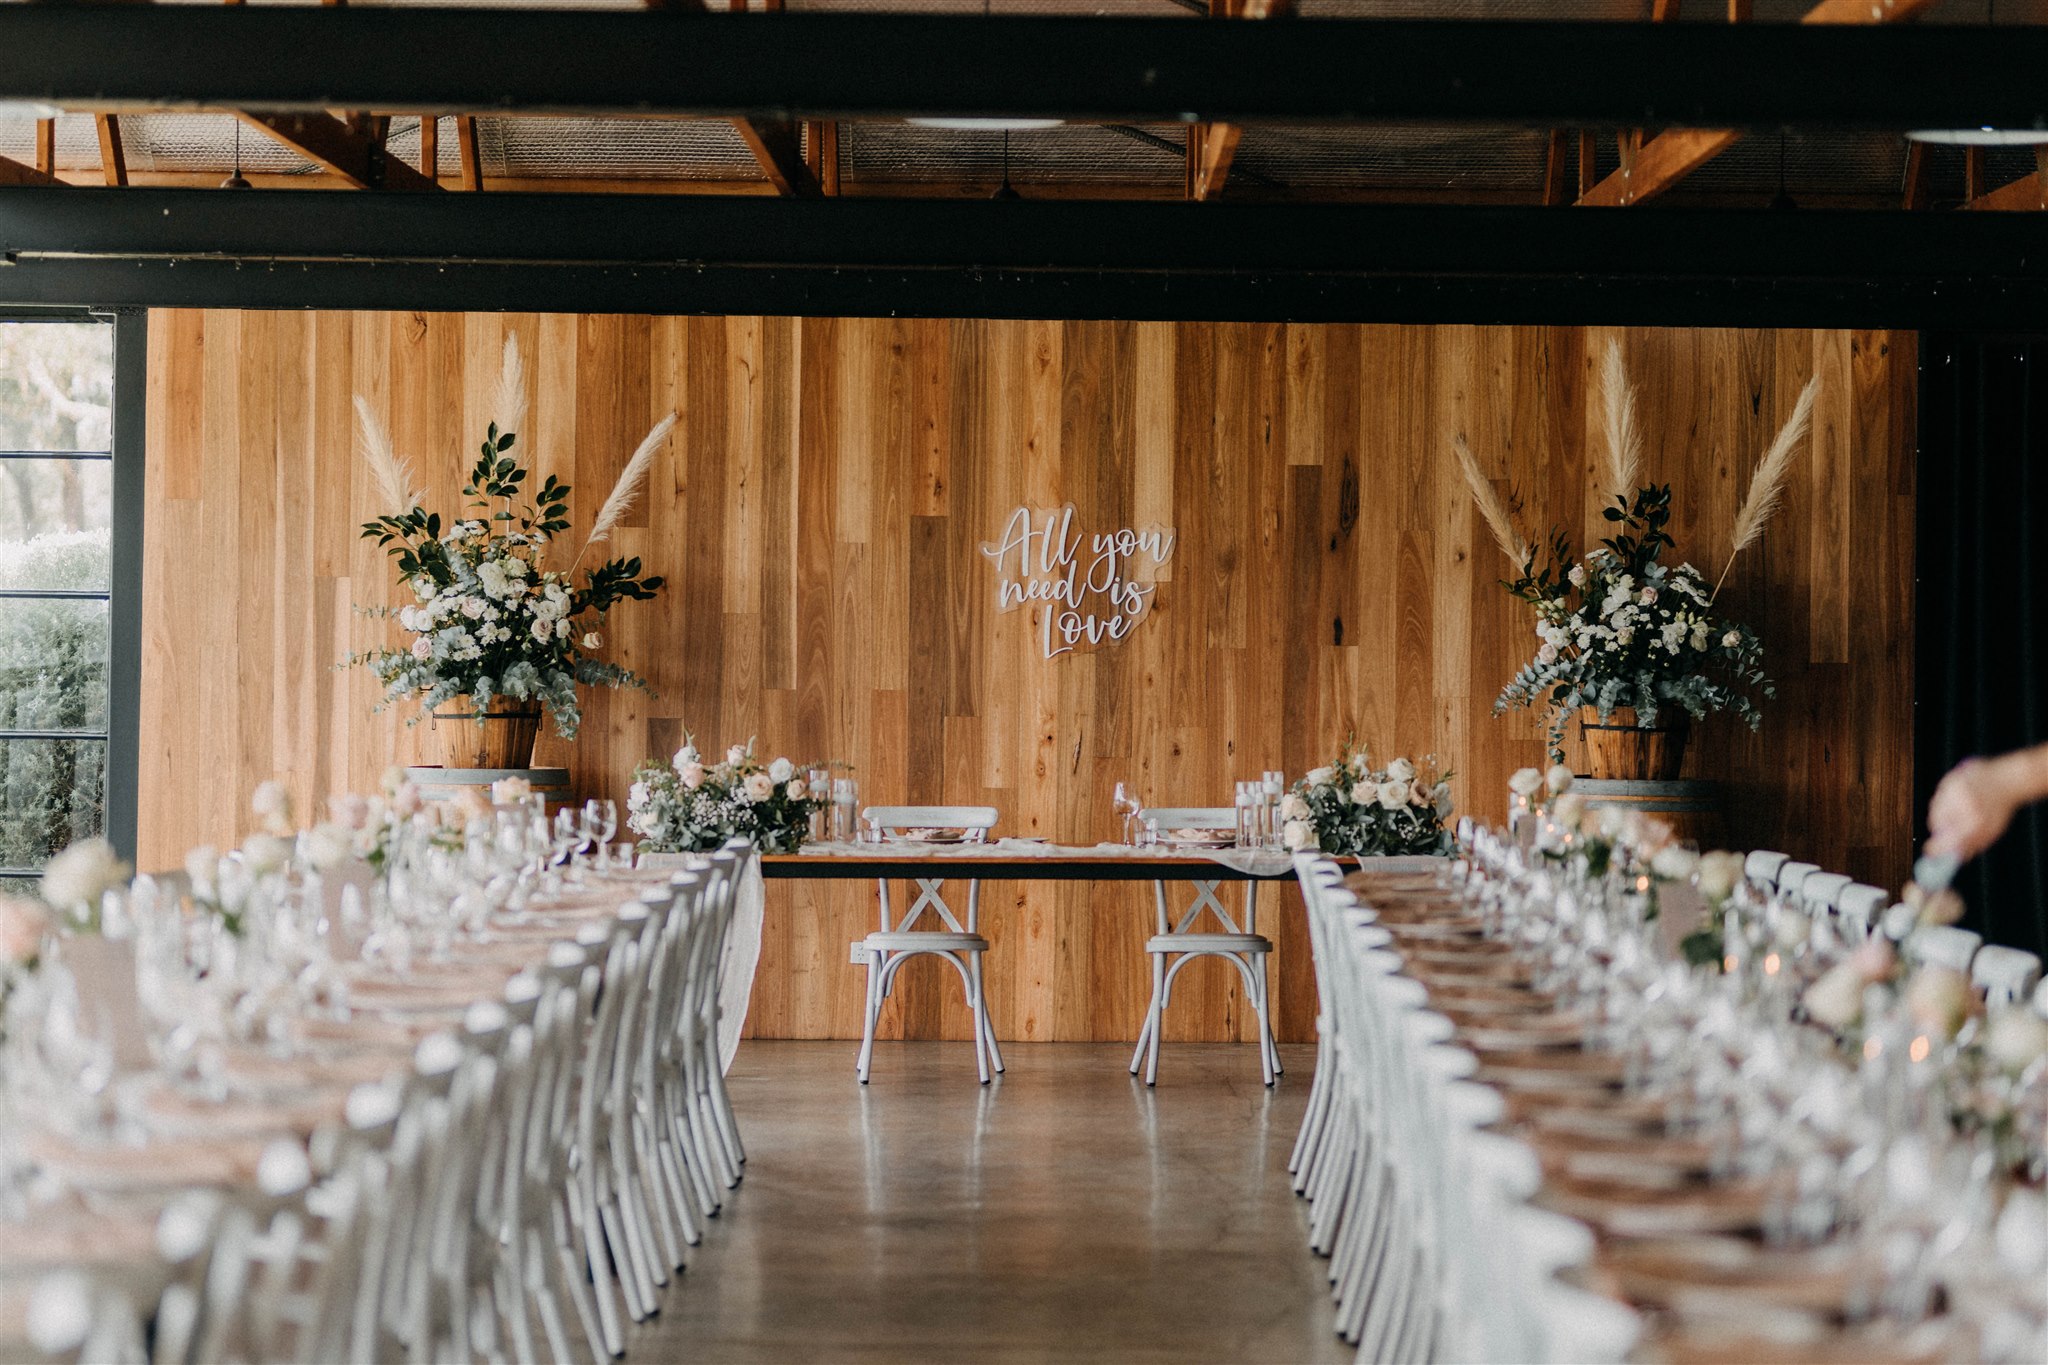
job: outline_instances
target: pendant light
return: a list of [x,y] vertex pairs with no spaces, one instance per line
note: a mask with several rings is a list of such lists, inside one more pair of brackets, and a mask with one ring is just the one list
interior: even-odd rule
[[233,163],[233,173],[220,184],[222,189],[252,189],[251,182],[242,176],[240,161],[241,133],[241,120],[237,118],[234,125]]
[[1022,197],[1011,183],[1009,171],[1009,154],[1010,132],[1005,129],[1003,136],[1002,178],[999,186],[990,197],[995,201],[1011,201],[1018,200]]

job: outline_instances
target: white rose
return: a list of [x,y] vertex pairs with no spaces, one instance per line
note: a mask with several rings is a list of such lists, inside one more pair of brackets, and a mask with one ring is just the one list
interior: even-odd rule
[[1558,656],[1558,650],[1556,646],[1550,643],[1544,643],[1537,652],[1537,661],[1545,665],[1555,662]]
[[399,788],[409,781],[404,765],[391,764],[384,769],[380,777],[380,788],[387,798],[394,796]]
[[742,786],[746,800],[751,803],[759,803],[770,799],[774,790],[774,784],[765,773],[755,773],[748,776]]
[[2023,1005],[2001,1009],[1992,1015],[1987,1024],[1984,1036],[1984,1052],[1994,1063],[2009,1073],[2017,1074],[2025,1071],[2041,1058],[2048,1055],[2048,1022]]
[[1292,821],[1306,820],[1310,818],[1310,809],[1305,799],[1299,793],[1287,793],[1280,802],[1280,812],[1283,820]]
[[1378,787],[1378,801],[1383,808],[1390,811],[1398,810],[1408,803],[1408,786],[1405,782],[1387,781]]
[[493,805],[507,805],[528,799],[533,794],[530,780],[515,776],[499,779],[491,784],[491,800]]
[[547,642],[554,634],[553,626],[546,620],[536,619],[531,623],[530,630],[536,641]]
[[390,797],[392,811],[402,819],[409,819],[423,808],[424,797],[416,785],[409,780],[402,783]]
[[567,618],[555,620],[553,632],[557,639],[567,639],[573,634],[573,624]]
[[281,819],[288,823],[291,809],[289,795],[282,783],[275,779],[269,779],[259,784],[251,797],[251,811],[267,824],[276,819]]
[[694,791],[701,787],[706,779],[706,772],[702,763],[692,762],[683,765],[679,771],[679,779],[686,790]]
[[686,742],[684,746],[678,750],[674,760],[678,769],[686,764],[698,762],[701,756],[696,746],[692,743]]
[[744,761],[747,755],[745,747],[738,745],[731,745],[726,752],[726,763],[734,765],[738,765]]
[[1718,906],[1731,895],[1743,877],[1744,861],[1741,854],[1725,851],[1716,851],[1702,856],[1700,864],[1699,888],[1703,897],[1709,904]]
[[1411,781],[1415,776],[1415,769],[1413,763],[1405,758],[1397,758],[1387,767],[1386,776],[1389,780],[1404,783]]
[[1312,769],[1307,774],[1305,779],[1310,786],[1319,786],[1329,783],[1334,775],[1334,769],[1327,766]]
[[486,606],[483,600],[475,597],[467,597],[461,602],[460,611],[463,616],[473,621],[481,619],[485,614]]
[[1433,790],[1434,805],[1440,819],[1447,819],[1455,808],[1449,781],[1439,781]]
[[1741,643],[1741,636],[1738,630],[1732,629],[1725,633],[1721,640],[1722,647],[1729,649],[1737,649]]
[[1581,827],[1587,807],[1587,798],[1577,792],[1569,792],[1555,799],[1550,809],[1550,818],[1560,828],[1576,831]]
[[1611,806],[1598,807],[1597,832],[1603,838],[1611,841],[1620,838],[1628,823],[1627,813],[1620,808]]
[[1304,819],[1293,819],[1286,822],[1283,828],[1283,842],[1289,851],[1305,851],[1318,847],[1317,835],[1312,824]]
[[1971,985],[1967,977],[1954,969],[1937,966],[1920,967],[1908,982],[1904,994],[1904,1002],[1909,1013],[1920,1027],[1945,1038],[1953,1036],[1968,1015],[1974,1000]]
[[1573,786],[1574,775],[1568,766],[1558,763],[1549,767],[1544,773],[1544,786],[1550,796],[1555,797],[1563,794]]
[[1842,961],[1831,968],[1807,988],[1802,999],[1809,1017],[1824,1027],[1839,1033],[1856,1024],[1862,1015],[1864,983],[1851,964]]
[[316,870],[324,872],[334,870],[353,855],[351,833],[346,827],[332,822],[322,822],[306,832],[301,839],[301,850],[306,862]]
[[191,850],[186,854],[183,865],[195,895],[205,899],[212,899],[219,867],[219,852],[213,847],[204,845]]
[[1766,918],[1772,943],[1780,949],[1788,951],[1795,949],[1807,942],[1813,931],[1813,921],[1805,912],[1789,906],[1774,904],[1767,913]]
[[254,834],[245,839],[241,849],[244,862],[252,872],[262,875],[279,871],[289,863],[293,850],[291,844],[282,838],[268,834]]
[[602,647],[602,638],[598,632],[593,631],[585,634],[581,642],[581,648],[587,651],[595,651]]
[[1543,785],[1543,773],[1533,766],[1516,770],[1511,776],[1508,784],[1512,793],[1518,796],[1527,797],[1533,795],[1536,790]]
[[425,636],[418,636],[411,644],[410,651],[415,658],[422,661],[431,659],[433,651],[431,640]]
[[793,778],[786,783],[785,794],[790,801],[804,800],[808,794],[808,788],[804,780]]
[[1588,575],[1583,565],[1573,565],[1568,572],[1567,577],[1572,586],[1578,588],[1583,588],[1587,581]]
[[1674,844],[1661,849],[1652,857],[1650,867],[1653,874],[1661,880],[1677,882],[1689,880],[1699,867],[1699,856],[1690,850]]
[[1348,794],[1351,802],[1360,805],[1370,805],[1378,799],[1378,785],[1370,779],[1362,779],[1351,786]]
[[793,775],[795,770],[792,762],[785,757],[778,757],[769,764],[768,774],[775,783],[780,784],[788,782]]
[[42,898],[52,907],[63,913],[89,915],[98,907],[105,892],[122,885],[132,870],[115,855],[113,848],[104,838],[94,837],[72,844],[50,860],[41,879]]

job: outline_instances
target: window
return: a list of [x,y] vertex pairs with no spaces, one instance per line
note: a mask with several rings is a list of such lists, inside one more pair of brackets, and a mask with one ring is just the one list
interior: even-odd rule
[[132,846],[132,787],[113,802],[109,793],[133,772],[132,727],[119,758],[114,754],[117,713],[132,714],[132,688],[116,685],[117,661],[133,676],[133,650],[115,647],[117,621],[140,607],[116,587],[139,558],[139,545],[120,545],[116,482],[117,324],[108,317],[61,315],[0,316],[0,883],[35,876],[51,854],[77,839],[104,833]]

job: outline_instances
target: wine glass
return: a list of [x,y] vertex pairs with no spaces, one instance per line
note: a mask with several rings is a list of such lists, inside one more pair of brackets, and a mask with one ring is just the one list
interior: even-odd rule
[[587,800],[584,805],[585,815],[595,832],[597,852],[595,866],[602,868],[608,865],[610,844],[617,832],[618,816],[616,802],[608,798]]
[[1128,845],[1133,844],[1133,822],[1143,807],[1142,801],[1126,782],[1118,782],[1115,786],[1113,796],[1113,807],[1121,818],[1123,844]]

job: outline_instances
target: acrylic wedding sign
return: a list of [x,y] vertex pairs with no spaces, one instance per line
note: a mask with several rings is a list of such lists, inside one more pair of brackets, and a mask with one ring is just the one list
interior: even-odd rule
[[1018,506],[1008,517],[999,541],[982,543],[981,550],[997,571],[997,610],[1008,611],[1034,606],[1040,607],[1038,638],[1044,659],[1124,640],[1148,614],[1156,588],[1151,576],[1172,554],[1177,536],[1173,528],[1152,526],[1092,532],[1085,536],[1075,528],[1072,504],[1054,510]]

